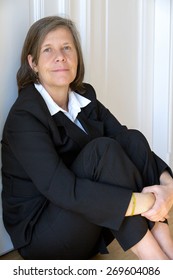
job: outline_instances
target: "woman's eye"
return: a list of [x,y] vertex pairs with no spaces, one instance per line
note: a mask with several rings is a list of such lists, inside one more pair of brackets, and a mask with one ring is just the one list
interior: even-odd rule
[[63,50],[64,49],[66,51],[70,50],[72,48],[69,46],[64,46]]
[[42,51],[45,52],[51,52],[51,48],[46,48]]

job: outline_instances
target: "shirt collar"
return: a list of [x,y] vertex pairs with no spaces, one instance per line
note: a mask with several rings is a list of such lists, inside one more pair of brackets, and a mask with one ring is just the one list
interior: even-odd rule
[[68,112],[63,109],[55,103],[55,102],[49,94],[41,84],[34,84],[35,87],[41,95],[46,103],[51,115],[53,115],[59,112],[60,111],[62,112],[69,117],[74,121],[81,110],[81,108],[86,107],[91,101],[88,99],[84,97],[73,91],[70,91],[69,93]]

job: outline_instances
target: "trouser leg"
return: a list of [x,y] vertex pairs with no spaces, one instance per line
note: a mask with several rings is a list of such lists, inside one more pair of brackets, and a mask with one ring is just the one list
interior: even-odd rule
[[159,184],[159,177],[157,165],[155,161],[155,159],[148,143],[146,139],[142,133],[140,131],[131,129],[132,130],[128,130],[125,134],[118,135],[117,140],[130,159],[134,164],[139,171],[143,182],[143,186],[148,186],[156,184]]
[[138,170],[134,164],[123,149],[118,142],[110,138],[103,137],[95,139],[85,146],[85,147],[78,156],[72,166],[72,169],[78,177],[91,179],[91,180],[110,184],[125,187],[137,191],[138,189],[142,191],[143,185],[142,179]]
[[[21,250],[22,255],[26,258],[38,258],[75,259],[86,258],[96,252],[98,247],[97,244],[100,239],[101,230],[99,226],[92,224],[81,216],[77,214],[66,211],[50,204],[45,210],[35,227],[31,243]],[[124,187],[134,191],[141,191],[143,187],[143,177],[148,176],[152,175],[154,180],[154,175],[152,173],[152,165],[150,160],[145,161],[150,150],[143,148],[144,154],[139,157],[143,159],[138,162],[138,156],[133,151],[133,146],[131,143],[131,148],[127,150],[127,145],[123,142],[125,138],[119,139],[119,144],[117,141],[107,138],[100,138],[92,141],[83,149],[72,166],[73,171],[77,176],[91,179],[92,180],[103,182]],[[111,232],[111,229],[103,229],[106,245],[110,242],[112,233],[125,251],[137,243],[145,234],[148,229],[148,222],[139,215],[133,217],[125,218],[120,226],[119,230]],[[81,237],[78,239],[79,233]],[[109,199],[115,199],[111,197]],[[116,212],[115,217],[116,220]]]
[[84,259],[88,259],[99,252],[99,242],[101,238],[101,228],[98,226],[93,224],[86,220],[80,215],[67,210],[61,209],[51,203],[49,203],[36,224],[33,233],[31,243],[18,250],[24,259],[52,259],[63,260]]
[[[154,166],[154,169],[149,159],[151,151],[146,147],[145,140],[142,145],[141,140],[137,139],[136,144],[139,141],[142,151],[138,161],[138,155],[133,151],[133,147],[132,143],[128,151],[127,147],[126,145],[126,150],[120,145],[121,141],[118,142],[112,139],[106,138],[100,138],[94,140],[85,147],[78,157],[73,165],[73,170],[79,177],[88,178],[92,180],[115,185],[115,186],[121,186],[124,188],[128,188],[135,192],[140,192],[144,186],[143,177],[151,175],[151,180],[157,179]],[[123,248],[125,251],[140,241],[147,231],[149,227],[153,227],[153,223],[150,223],[144,218],[139,215],[125,218],[124,219],[120,227],[117,231],[112,231],[115,237]],[[135,138],[137,137],[132,134],[131,140]],[[145,178],[147,182],[152,181],[147,178]],[[110,199],[115,199],[111,197]],[[115,218],[116,220],[116,213]]]

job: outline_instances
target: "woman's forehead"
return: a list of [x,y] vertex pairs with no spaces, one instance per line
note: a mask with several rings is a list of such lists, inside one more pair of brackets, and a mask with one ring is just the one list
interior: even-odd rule
[[42,42],[43,45],[45,42],[63,40],[73,41],[74,39],[72,33],[68,27],[67,27],[61,26],[63,27],[59,27],[48,32],[45,36]]

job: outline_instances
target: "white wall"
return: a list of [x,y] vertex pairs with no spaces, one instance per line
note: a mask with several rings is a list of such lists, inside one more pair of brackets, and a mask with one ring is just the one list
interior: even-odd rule
[[154,46],[154,68],[153,91],[153,100],[154,98],[153,107],[153,149],[173,167],[173,149],[172,143],[173,139],[172,135],[173,129],[173,104],[172,102],[173,90],[172,86],[173,78],[172,79],[173,70],[172,66],[173,60],[173,1],[167,0],[156,0],[155,11],[155,32],[154,37],[155,41]]
[[[29,27],[34,21],[44,16],[57,14],[70,16],[76,23],[80,32],[86,68],[85,81],[89,82],[94,85],[99,99],[106,105],[121,122],[129,127],[138,128],[146,135],[152,147],[165,160],[172,165],[173,158],[172,153],[173,148],[172,129],[172,113],[173,109],[172,92],[172,68],[173,56],[172,35],[171,31],[173,27],[172,17],[173,13],[172,0],[50,0],[0,0],[0,32],[1,36],[0,53],[1,68],[0,107],[0,134],[1,134],[5,119],[10,108],[17,96],[16,74],[20,61],[20,54],[24,38]],[[0,206],[0,254],[5,252],[12,248],[11,242],[3,227],[2,221],[1,204]]]
[[[8,0],[0,0],[0,32],[1,36],[0,51],[1,70],[0,77],[0,134],[1,136],[4,122],[10,107],[17,96],[17,91],[16,80],[15,78],[17,69],[19,65],[21,46],[27,29],[29,25],[29,12],[28,7],[29,1],[14,0],[16,1]],[[0,253],[11,249],[12,245],[9,238],[4,229],[2,221],[2,215],[1,202],[0,205]]]

